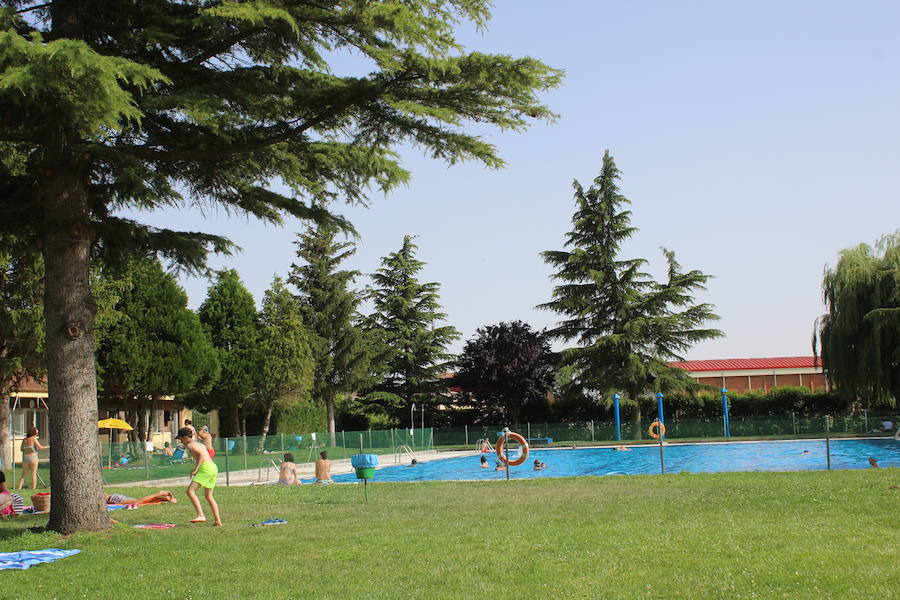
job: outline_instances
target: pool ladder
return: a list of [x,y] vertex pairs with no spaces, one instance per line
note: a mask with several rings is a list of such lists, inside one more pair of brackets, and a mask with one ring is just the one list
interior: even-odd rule
[[262,470],[265,466],[266,477],[264,481],[269,482],[269,473],[272,468],[276,469],[276,471],[280,470],[280,460],[277,464],[275,459],[270,459],[261,463],[258,470],[258,482],[262,482]]
[[395,463],[401,463],[401,458],[404,452],[413,460],[416,460],[416,457],[411,448],[407,445],[400,445],[395,448]]

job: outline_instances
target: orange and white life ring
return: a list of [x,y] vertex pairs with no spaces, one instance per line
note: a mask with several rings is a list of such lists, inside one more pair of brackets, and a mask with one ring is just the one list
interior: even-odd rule
[[[526,440],[519,434],[510,432],[506,435],[501,435],[496,445],[496,453],[501,462],[510,466],[517,466],[523,464],[527,459],[529,452],[529,446]],[[504,446],[508,444],[508,439],[517,442],[521,447],[521,453],[520,457],[514,460],[510,461],[504,451]]]
[[[654,439],[658,439],[666,433],[666,426],[661,422],[657,420],[651,423],[648,430],[648,434]],[[658,427],[657,431],[653,430]]]

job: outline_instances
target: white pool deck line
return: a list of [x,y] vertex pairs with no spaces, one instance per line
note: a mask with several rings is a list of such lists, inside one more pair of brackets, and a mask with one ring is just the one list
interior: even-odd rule
[[[275,484],[278,478],[277,468],[271,467],[267,469],[254,469],[231,471],[227,476],[228,485],[235,486],[264,485]],[[713,445],[736,444],[805,442],[824,442],[826,438],[800,438],[798,439],[764,440],[742,440],[703,442],[691,442],[665,441],[664,446],[689,445]],[[186,486],[190,478],[186,475],[181,477],[111,484],[103,487],[171,487]],[[476,456],[482,453],[476,450],[458,451],[432,451],[414,452],[418,462],[427,462],[452,458]],[[409,465],[409,455],[401,455],[399,462],[395,453],[379,456],[379,469]],[[613,444],[579,445],[575,449],[611,449],[623,445],[630,448],[643,447],[656,447],[657,443],[636,443],[632,441]],[[332,460],[332,476],[345,474],[354,472],[349,459]],[[315,462],[297,463],[298,471],[302,479],[313,479],[315,472]],[[876,437],[850,437],[830,438],[830,442],[836,443],[853,440],[885,440],[896,439],[891,436],[878,436]],[[563,451],[574,448],[567,446],[531,448],[534,450]],[[216,482],[220,486],[226,485],[226,474],[220,471]],[[272,454],[272,458],[281,458],[282,454]]]

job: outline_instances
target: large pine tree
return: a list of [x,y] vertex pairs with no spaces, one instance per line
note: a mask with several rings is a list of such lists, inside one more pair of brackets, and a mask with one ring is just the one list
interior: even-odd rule
[[109,403],[126,409],[138,439],[148,439],[147,416],[161,396],[185,394],[213,381],[219,373],[219,365],[215,350],[196,313],[187,307],[188,297],[171,273],[166,273],[156,258],[131,260],[124,269],[106,270],[104,278],[118,280],[119,290],[111,315],[106,315],[109,326],[105,327],[97,349],[98,367],[102,373],[103,393]]
[[549,334],[559,340],[577,343],[559,353],[561,363],[575,368],[577,381],[583,388],[603,393],[614,390],[625,391],[634,404],[634,420],[639,423],[641,415],[638,399],[642,394],[680,387],[690,387],[692,383],[683,371],[667,366],[669,360],[681,360],[681,356],[693,343],[722,335],[721,331],[700,327],[707,321],[718,318],[709,304],[694,304],[693,294],[711,277],[695,270],[684,273],[671,252],[664,250],[668,265],[668,279],[660,284],[643,271],[646,259],[620,258],[621,245],[637,231],[630,223],[631,212],[622,208],[630,203],[619,191],[617,183],[620,173],[608,151],[604,154],[601,172],[588,190],[574,182],[577,209],[572,219],[573,229],[567,236],[566,250],[542,252],[543,259],[557,269],[552,300],[538,307],[556,312],[565,317]]
[[373,284],[370,295],[375,309],[367,320],[367,325],[385,346],[383,376],[369,396],[394,416],[402,409],[404,413],[411,403],[430,403],[448,386],[438,377],[451,367],[453,356],[446,348],[461,335],[452,325],[438,326],[447,316],[441,309],[439,294],[440,284],[436,282],[421,283],[416,276],[426,264],[415,257],[417,247],[408,234],[399,250],[381,259],[382,267],[372,276]]
[[283,409],[299,401],[308,399],[313,383],[315,362],[309,343],[309,334],[303,322],[298,303],[280,277],[275,277],[269,290],[265,292],[259,317],[261,362],[257,370],[258,376],[253,398],[263,412],[260,447],[264,446],[270,427],[271,418],[276,405]]
[[[99,474],[85,442],[94,438],[97,412],[93,348],[94,305],[90,285],[92,249],[99,248],[110,256],[125,251],[160,253],[191,268],[203,269],[207,252],[228,250],[228,240],[202,233],[153,228],[123,217],[116,210],[212,205],[279,224],[284,216],[323,219],[308,200],[334,198],[363,201],[370,185],[386,190],[408,180],[393,147],[407,142],[446,162],[473,159],[495,168],[503,164],[491,145],[464,130],[469,123],[485,123],[512,130],[524,129],[529,119],[553,116],[536,98],[536,91],[557,85],[562,75],[534,59],[465,52],[455,40],[454,27],[460,20],[486,25],[490,0],[316,0],[143,0],[137,3],[105,0],[9,0],[0,8],[0,141],[16,145],[27,158],[23,172],[0,178],[0,224],[39,237],[46,267],[45,310],[53,456],[51,475],[54,497],[49,526],[61,532],[108,527]],[[284,183],[289,196],[270,190],[273,180]],[[359,76],[361,63],[370,74]]]
[[334,445],[335,422],[335,400],[338,394],[356,392],[366,377],[370,356],[363,329],[357,325],[360,294],[350,287],[358,275],[357,271],[340,270],[339,265],[356,251],[354,243],[337,241],[338,228],[330,223],[322,223],[298,235],[297,255],[304,262],[292,265],[288,282],[298,290],[302,318],[310,334],[310,343],[316,362],[313,392],[314,399],[323,402],[326,406],[328,430]]
[[236,270],[223,270],[218,273],[216,281],[208,290],[207,297],[199,308],[200,321],[205,327],[216,350],[221,368],[218,378],[208,393],[192,397],[191,401],[205,409],[218,409],[227,415],[224,430],[231,435],[246,435],[245,426],[246,408],[245,404],[254,392],[261,358],[259,343],[258,317],[253,297],[241,281]]

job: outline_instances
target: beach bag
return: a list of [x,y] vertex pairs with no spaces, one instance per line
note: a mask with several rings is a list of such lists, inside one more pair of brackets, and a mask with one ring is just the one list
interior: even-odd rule
[[15,515],[19,515],[23,513],[25,504],[22,496],[16,493],[9,493],[13,500],[12,507]]
[[34,510],[37,512],[42,512],[49,511],[51,506],[51,493],[37,493],[32,496],[32,502],[34,506]]

